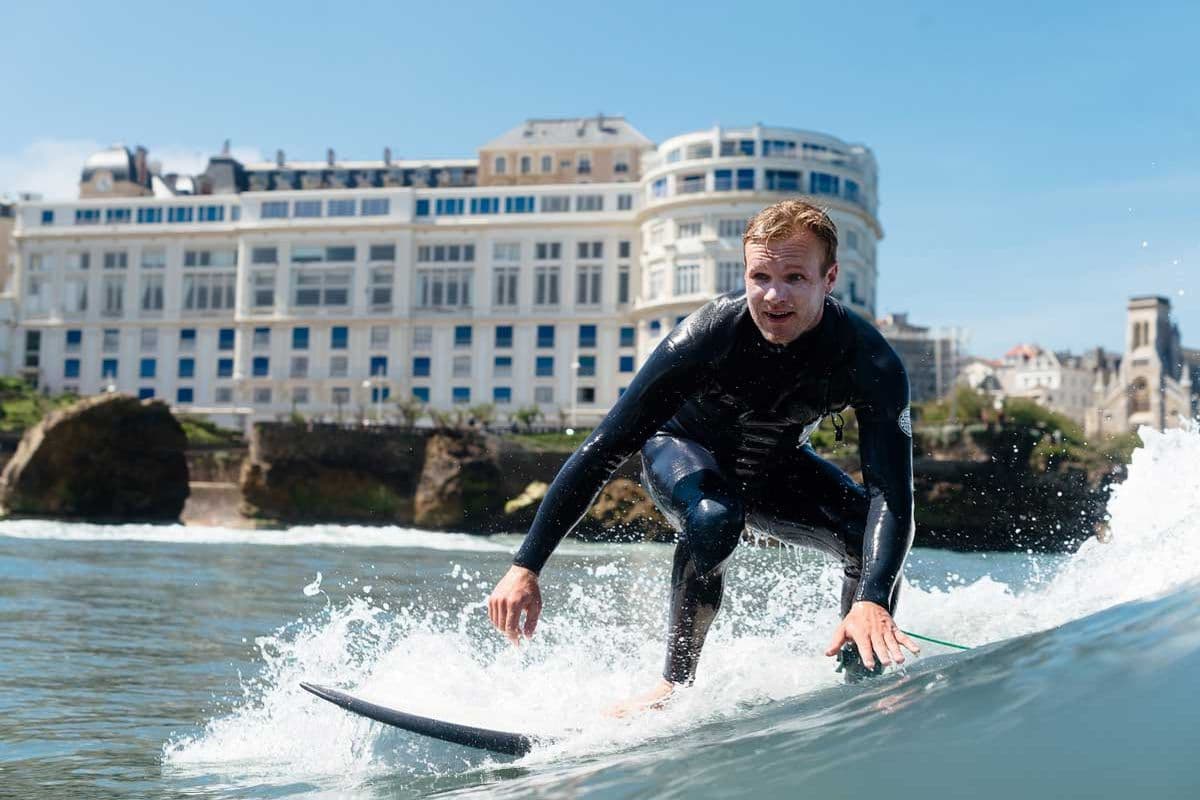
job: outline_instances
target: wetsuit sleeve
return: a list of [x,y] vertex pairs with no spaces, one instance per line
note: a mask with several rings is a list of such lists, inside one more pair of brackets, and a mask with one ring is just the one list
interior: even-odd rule
[[629,456],[635,452],[676,412],[687,396],[701,385],[707,364],[714,356],[711,317],[701,310],[680,324],[656,349],[600,424],[562,467],[546,493],[529,532],[514,558],[514,564],[539,572],[557,545],[578,522],[611,476]]
[[888,608],[913,540],[915,531],[912,474],[912,446],[908,379],[903,364],[890,346],[876,331],[870,331],[857,357],[856,372],[861,399],[855,406],[860,432],[860,455],[865,486],[870,502],[863,542],[861,578],[854,599],[870,601]]

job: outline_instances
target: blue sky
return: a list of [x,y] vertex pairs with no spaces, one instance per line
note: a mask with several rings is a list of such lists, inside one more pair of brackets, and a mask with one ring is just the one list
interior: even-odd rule
[[171,168],[197,166],[228,137],[240,154],[286,152],[293,158],[322,158],[328,146],[347,158],[378,158],[386,144],[403,157],[464,156],[526,117],[621,113],[653,140],[714,124],[764,123],[820,130],[871,146],[880,164],[880,218],[887,234],[879,249],[878,312],[908,311],[916,323],[969,328],[973,352],[994,356],[1021,340],[1078,350],[1095,344],[1121,348],[1123,308],[1132,293],[1169,295],[1187,345],[1200,347],[1200,74],[1196,66],[1200,3],[1032,3],[968,9],[967,4],[877,3],[801,4],[768,0],[752,4],[558,3],[372,3],[8,4],[0,37],[4,122],[0,127],[0,192],[66,190],[90,147],[115,141],[144,144]]

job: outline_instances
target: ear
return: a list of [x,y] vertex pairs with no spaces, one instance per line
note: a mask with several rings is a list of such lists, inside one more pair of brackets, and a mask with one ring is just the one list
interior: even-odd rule
[[839,266],[837,262],[834,262],[830,267],[823,280],[825,294],[830,294],[835,286],[839,272]]

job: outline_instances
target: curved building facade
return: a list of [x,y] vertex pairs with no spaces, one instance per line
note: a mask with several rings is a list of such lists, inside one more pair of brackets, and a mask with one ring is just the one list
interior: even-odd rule
[[325,160],[241,163],[221,153],[197,176],[150,175],[145,153],[112,150],[90,161],[76,201],[21,204],[16,213],[13,291],[16,327],[9,355],[18,372],[53,391],[115,391],[165,399],[181,411],[232,419],[269,419],[295,410],[315,418],[388,417],[390,401],[411,395],[437,408],[493,403],[502,419],[523,406],[536,405],[549,420],[591,424],[616,401],[646,356],[676,321],[718,293],[742,286],[741,237],[747,220],[762,207],[788,196],[810,196],[829,210],[840,228],[840,298],[863,316],[875,316],[877,167],[869,150],[820,133],[760,126],[692,131],[656,145],[619,116],[528,121],[482,146],[476,159],[391,159],[345,162],[330,149]]

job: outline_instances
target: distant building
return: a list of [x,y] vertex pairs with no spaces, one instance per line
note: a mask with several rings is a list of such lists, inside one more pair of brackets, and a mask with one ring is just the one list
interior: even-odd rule
[[973,356],[964,358],[960,362],[957,381],[959,384],[989,395],[998,396],[1003,395],[1003,387],[999,380],[999,372],[1004,362]]
[[947,394],[956,381],[965,352],[965,333],[959,329],[937,330],[910,324],[906,313],[893,313],[876,320],[879,329],[900,357],[908,373],[912,402],[922,402],[939,399]]
[[14,258],[12,237],[15,219],[15,203],[10,202],[0,199],[0,292],[4,291],[12,271]]
[[1083,424],[1088,412],[1093,406],[1094,369],[1087,359],[1065,351],[1053,352],[1037,345],[1023,344],[1010,349],[1005,355],[997,374],[1004,396],[1031,399],[1043,406]]
[[[693,130],[654,144],[620,116],[526,121],[481,147],[476,158],[399,159],[386,149],[381,160],[347,161],[328,150],[325,160],[240,162],[224,147],[199,175],[160,174],[143,149],[110,148],[86,160],[76,201],[19,204],[16,211],[15,334],[8,351],[17,370],[39,386],[88,394],[108,389],[165,399],[181,411],[225,418],[271,418],[295,410],[314,416],[369,415],[392,398],[413,396],[439,409],[494,402],[501,417],[532,403],[553,419],[562,408],[584,425],[597,421],[624,390],[641,362],[682,318],[715,295],[743,287],[742,233],[750,216],[777,200],[808,194],[827,209],[840,231],[838,296],[857,314],[875,317],[878,169],[870,148],[812,131],[754,125]],[[935,393],[955,375],[944,351],[931,360]]]
[[1181,417],[1194,417],[1198,407],[1197,389],[1200,385],[1200,351],[1182,348],[1179,328],[1170,321],[1170,302],[1163,296],[1131,297],[1127,307],[1125,356],[1096,373],[1094,387],[1095,402],[1086,419],[1086,429],[1089,435],[1135,430],[1138,426],[1147,425],[1160,429],[1177,426]]

